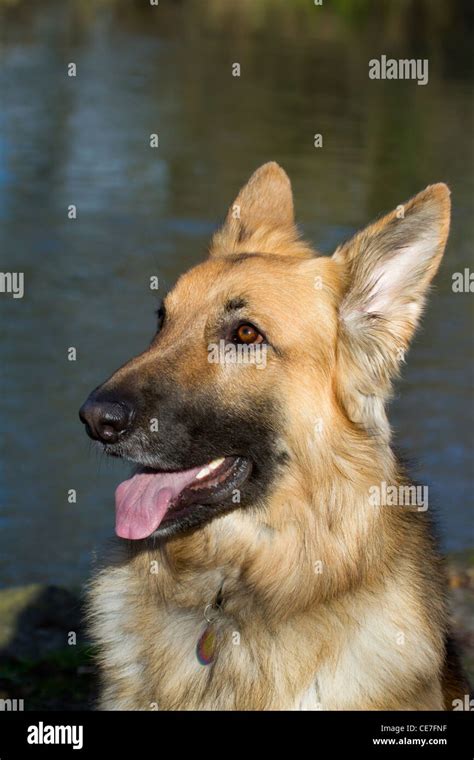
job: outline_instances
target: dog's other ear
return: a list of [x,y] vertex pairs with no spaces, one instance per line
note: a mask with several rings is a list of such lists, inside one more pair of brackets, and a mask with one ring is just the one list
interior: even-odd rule
[[333,257],[344,269],[345,290],[340,307],[340,330],[339,353],[342,400],[351,419],[376,434],[389,438],[389,428],[384,408],[391,389],[391,380],[397,373],[422,312],[429,285],[439,266],[447,240],[450,218],[450,194],[447,186],[441,183],[430,186],[394,211],[368,227],[337,249]]
[[290,180],[284,170],[276,162],[268,162],[256,170],[240,191],[230,208],[223,226],[214,236],[210,250],[210,256],[222,256],[243,252],[260,252],[285,253],[288,247],[298,239],[298,233],[294,221],[293,197]]

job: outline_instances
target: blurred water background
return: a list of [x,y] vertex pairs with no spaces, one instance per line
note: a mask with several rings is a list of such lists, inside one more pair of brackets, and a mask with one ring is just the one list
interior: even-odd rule
[[[145,1],[91,0],[0,1],[0,270],[25,272],[25,297],[19,300],[0,294],[1,366],[0,585],[37,581],[73,585],[88,575],[91,551],[113,532],[113,490],[128,472],[128,465],[98,458],[78,422],[77,411],[88,392],[124,361],[145,347],[153,332],[156,297],[149,289],[149,277],[158,274],[164,290],[185,269],[202,259],[209,237],[242,183],[259,164],[272,159],[280,162],[292,177],[298,218],[305,234],[324,254],[381,211],[389,210],[431,182],[446,181],[452,188],[453,222],[447,253],[391,410],[397,444],[418,461],[417,479],[430,485],[430,507],[436,507],[446,550],[472,546],[472,379],[473,295],[452,292],[452,274],[473,265],[473,139],[472,2],[441,0],[325,0],[321,8],[309,0],[161,0],[155,8]],[[382,56],[429,58],[429,84],[421,87],[413,81],[373,81],[368,78],[368,60]],[[159,133],[159,149],[150,149],[149,134]],[[77,205],[77,220],[68,220],[68,204]],[[77,348],[77,362],[66,360],[69,346]],[[77,77],[66,76],[69,62],[77,63]],[[323,148],[314,148],[313,134],[323,134]],[[77,504],[68,503],[67,492],[77,488]],[[234,62],[241,64],[241,77],[231,76]]]

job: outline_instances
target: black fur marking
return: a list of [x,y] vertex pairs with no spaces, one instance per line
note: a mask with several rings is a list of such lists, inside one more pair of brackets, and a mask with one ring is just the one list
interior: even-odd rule
[[225,312],[231,312],[243,309],[248,308],[248,302],[243,298],[235,298],[228,301],[227,302],[224,307]]
[[[220,515],[238,508],[249,508],[263,503],[281,468],[287,461],[287,454],[278,443],[278,431],[282,429],[282,416],[276,399],[257,397],[246,399],[244,405],[231,396],[228,405],[218,401],[211,388],[205,391],[198,389],[187,390],[180,388],[174,380],[156,377],[148,378],[138,387],[135,377],[129,376],[126,387],[115,389],[115,393],[133,394],[136,413],[134,429],[116,445],[107,448],[107,453],[120,456],[160,471],[176,471],[202,465],[221,457],[242,457],[251,463],[251,472],[239,489],[240,501],[235,501],[235,493],[218,504],[196,504],[184,514],[162,524],[156,533],[156,537],[173,535],[195,529]],[[150,418],[158,418],[158,433],[149,431]]]

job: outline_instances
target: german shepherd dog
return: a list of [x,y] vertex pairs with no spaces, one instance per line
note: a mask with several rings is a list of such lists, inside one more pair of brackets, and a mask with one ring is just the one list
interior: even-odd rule
[[101,709],[164,710],[444,710],[467,691],[449,639],[444,572],[425,506],[407,497],[414,489],[392,451],[385,407],[391,388],[421,314],[429,285],[440,264],[448,234],[450,214],[449,189],[443,184],[432,185],[337,248],[332,258],[319,256],[299,237],[294,221],[291,185],[286,173],[274,162],[259,167],[239,193],[221,229],[214,235],[207,260],[182,276],[158,309],[158,332],[147,350],[123,366],[91,394],[79,413],[90,436],[101,443],[105,452],[137,464],[136,473],[116,489],[116,540],[90,587],[90,626],[99,651],[103,685],[100,704]]

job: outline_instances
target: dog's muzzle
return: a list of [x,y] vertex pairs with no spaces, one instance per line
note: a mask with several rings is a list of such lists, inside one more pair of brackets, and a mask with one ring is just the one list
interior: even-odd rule
[[135,415],[135,410],[129,402],[122,398],[115,398],[111,396],[103,397],[98,391],[93,391],[79,411],[79,417],[86,427],[87,434],[93,439],[105,444],[114,444],[125,434],[130,431]]

